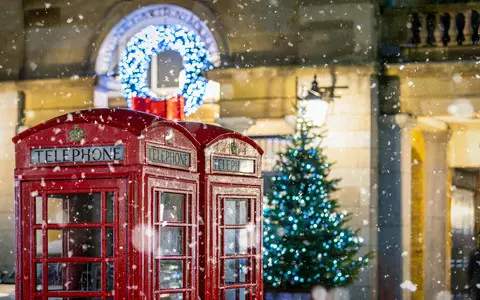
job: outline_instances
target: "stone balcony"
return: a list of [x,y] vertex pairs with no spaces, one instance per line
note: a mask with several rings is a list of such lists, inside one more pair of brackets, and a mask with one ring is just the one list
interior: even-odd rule
[[462,4],[446,4],[428,5],[421,7],[397,8],[383,8],[381,20],[382,30],[382,37],[381,56],[388,62],[423,62],[452,60],[456,61],[477,60],[480,56],[479,47],[480,3],[466,3]]

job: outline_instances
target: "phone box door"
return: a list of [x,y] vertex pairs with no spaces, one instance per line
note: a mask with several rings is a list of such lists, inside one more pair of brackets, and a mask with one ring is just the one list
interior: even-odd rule
[[197,172],[197,160],[198,144],[186,129],[172,122],[157,122],[144,133],[145,164],[144,171],[145,180],[144,201],[142,205],[143,217],[139,222],[145,224],[142,236],[146,235],[152,238],[143,240],[145,260],[149,262],[149,267],[145,268],[143,284],[149,292],[148,299],[185,299],[198,300],[198,198],[199,176]]
[[151,229],[153,238],[147,247],[151,250],[151,257],[153,273],[151,279],[153,283],[153,299],[197,299],[197,244],[198,240],[197,219],[197,182],[157,176],[148,178],[148,204],[152,212]]
[[127,232],[131,227],[131,216],[141,182],[140,146],[141,132],[160,118],[148,114],[118,109],[95,109],[63,115],[40,124],[21,133],[14,138],[16,157],[16,247],[16,287],[17,299],[28,300],[39,298],[45,300],[65,297],[80,298],[119,299],[134,298],[135,289],[127,290],[127,286],[133,286],[135,267],[126,265],[132,263],[131,241],[125,241],[132,236]]
[[50,299],[58,297],[91,297],[101,299],[117,299],[125,299],[127,282],[126,277],[126,229],[122,226],[126,221],[126,179],[110,180],[64,180],[30,181],[21,183],[19,207],[22,215],[22,230],[18,241],[24,249],[17,258],[21,261],[20,265],[23,276],[21,284],[23,294],[17,299]]
[[224,135],[220,137],[206,148],[205,165],[207,180],[207,197],[212,213],[212,228],[213,250],[217,256],[216,265],[213,269],[216,289],[215,298],[227,300],[245,300],[262,299],[262,218],[263,214],[262,203],[263,196],[262,191],[263,181],[261,177],[261,159],[262,151],[254,142],[245,137]]
[[[207,181],[210,188],[209,196],[212,200],[213,223],[212,236],[216,259],[216,268],[212,268],[218,289],[215,293],[218,299],[232,300],[255,299],[261,299],[261,285],[259,281],[262,277],[261,218],[259,214],[261,207],[262,192],[261,187],[246,187],[244,180],[237,178],[229,178],[227,183],[224,178],[212,177]],[[255,179],[255,185],[260,181]]]

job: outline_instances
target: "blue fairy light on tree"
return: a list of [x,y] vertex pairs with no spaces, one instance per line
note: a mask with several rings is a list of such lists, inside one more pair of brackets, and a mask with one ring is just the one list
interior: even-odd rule
[[305,106],[299,105],[295,132],[288,140],[287,150],[280,153],[275,169],[279,173],[272,178],[272,189],[267,194],[264,215],[264,283],[270,289],[310,290],[313,286],[320,285],[328,289],[349,285],[357,279],[361,269],[368,264],[371,254],[358,255],[364,240],[358,236],[358,230],[352,231],[347,224],[350,217],[340,211],[337,201],[332,198],[332,193],[337,189],[338,179],[328,179],[331,167],[321,145],[324,135],[315,132],[312,122],[305,118]]

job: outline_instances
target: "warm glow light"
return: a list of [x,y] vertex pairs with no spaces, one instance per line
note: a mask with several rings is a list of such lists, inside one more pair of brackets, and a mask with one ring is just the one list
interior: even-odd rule
[[473,203],[474,199],[473,192],[468,191],[459,189],[452,192],[451,217],[451,226],[453,230],[457,231],[461,231],[465,234],[473,234],[475,222],[474,215],[474,205]]
[[329,102],[324,100],[303,100],[303,105],[306,109],[305,114],[305,118],[313,123],[313,125],[318,127],[324,124],[328,112],[329,106]]
[[209,103],[215,102],[220,100],[220,83],[210,80],[209,80],[207,84],[206,89],[204,96],[205,103],[206,102],[211,102]]
[[448,112],[452,115],[462,118],[471,118],[474,113],[474,108],[470,100],[466,99],[458,99],[454,101],[454,103],[448,106]]

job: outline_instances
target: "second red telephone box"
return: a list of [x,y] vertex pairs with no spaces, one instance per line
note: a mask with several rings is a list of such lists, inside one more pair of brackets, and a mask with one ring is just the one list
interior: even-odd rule
[[217,126],[191,122],[183,124],[201,144],[199,153],[200,193],[200,215],[204,222],[199,227],[203,237],[200,248],[200,260],[205,265],[199,276],[206,279],[199,284],[203,299],[244,300],[263,299],[262,254],[263,179],[261,177],[262,149],[251,139],[238,133]]
[[143,162],[145,166],[143,170],[143,186],[139,198],[137,220],[138,227],[134,229],[133,243],[139,247],[140,256],[134,256],[141,260],[136,264],[144,267],[137,282],[143,286],[141,295],[146,299],[169,299],[173,300],[188,299],[198,299],[198,271],[199,267],[198,256],[198,227],[199,175],[197,171],[197,151],[199,144],[185,128],[173,122],[163,120],[155,123],[146,130],[142,139],[141,147]]

